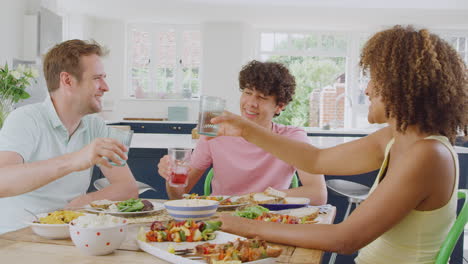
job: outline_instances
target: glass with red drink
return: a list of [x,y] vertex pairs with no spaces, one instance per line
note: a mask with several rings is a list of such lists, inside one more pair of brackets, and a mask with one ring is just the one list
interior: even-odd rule
[[188,183],[188,174],[190,166],[190,158],[192,149],[184,148],[168,148],[168,154],[170,158],[171,166],[172,170],[171,174],[169,178],[169,185],[176,187],[186,187]]

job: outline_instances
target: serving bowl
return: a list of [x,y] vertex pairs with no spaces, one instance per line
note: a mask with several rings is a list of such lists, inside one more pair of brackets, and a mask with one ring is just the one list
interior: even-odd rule
[[165,202],[164,205],[169,214],[176,220],[188,220],[186,219],[202,220],[207,219],[214,215],[219,205],[219,202],[214,200],[203,200],[199,199],[187,200],[183,199],[181,200],[173,200]]
[[[34,233],[42,237],[44,237],[50,239],[66,239],[70,237],[69,229],[69,225],[68,223],[62,224],[45,224],[34,221],[36,219],[32,219],[25,222],[32,228],[32,229]],[[37,214],[37,217],[40,218],[46,217],[50,214],[48,213],[40,213],[42,214]],[[51,212],[53,213],[58,212],[60,211],[54,211],[56,212]]]
[[[127,231],[127,227],[128,223],[125,219],[121,218],[111,225],[107,226],[87,226],[85,227],[78,224],[79,218],[70,222],[69,231],[71,238],[76,247],[85,255],[106,255],[111,253],[115,250],[118,249],[125,239]],[[109,215],[108,217],[114,217]]]
[[43,224],[31,222],[27,222],[31,227],[34,233],[42,237],[44,237],[50,239],[66,239],[70,237],[69,230],[69,225],[67,224]]

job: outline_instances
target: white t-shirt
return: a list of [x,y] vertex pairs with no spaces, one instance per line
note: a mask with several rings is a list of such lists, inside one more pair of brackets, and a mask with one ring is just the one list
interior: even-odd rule
[[[71,137],[59,118],[49,96],[43,102],[24,106],[10,113],[0,131],[0,151],[11,151],[20,154],[26,163],[49,159],[69,153],[78,151],[98,137],[107,137],[111,128],[107,127],[102,119],[94,114],[83,117],[78,128]],[[0,220],[0,234],[18,229],[25,226],[24,221],[31,218],[24,210],[25,208],[37,213],[47,212],[62,208],[69,202],[75,198],[86,193],[91,179],[91,168],[67,175],[31,192],[12,197],[0,198],[1,215]],[[2,175],[0,175],[0,183],[2,180]]]

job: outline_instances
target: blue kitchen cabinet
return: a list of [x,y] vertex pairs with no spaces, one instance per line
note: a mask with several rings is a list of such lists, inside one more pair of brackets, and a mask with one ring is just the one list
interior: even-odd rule
[[194,123],[147,123],[125,122],[120,122],[116,123],[109,124],[111,125],[125,125],[130,126],[134,133],[140,133],[173,134],[191,134],[192,129],[197,125]]

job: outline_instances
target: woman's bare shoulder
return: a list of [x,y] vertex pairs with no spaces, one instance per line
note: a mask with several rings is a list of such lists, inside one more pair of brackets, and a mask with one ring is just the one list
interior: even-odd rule
[[372,143],[378,146],[382,153],[383,153],[387,145],[391,140],[393,137],[393,133],[390,127],[388,126],[383,128],[382,128],[371,134],[370,133],[367,137],[366,136],[367,140],[374,142]]

